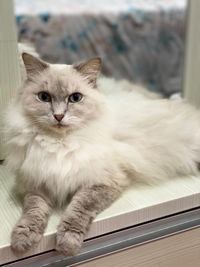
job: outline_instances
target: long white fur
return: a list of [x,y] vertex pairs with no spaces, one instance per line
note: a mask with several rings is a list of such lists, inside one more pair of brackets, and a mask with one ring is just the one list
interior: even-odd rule
[[24,183],[29,189],[38,188],[44,183],[48,189],[61,203],[69,192],[73,192],[83,185],[91,185],[101,183],[110,183],[108,177],[113,176],[111,180],[124,186],[135,179],[142,179],[149,183],[174,177],[178,175],[197,174],[197,164],[200,160],[200,113],[196,109],[180,100],[173,100],[151,99],[135,91],[127,91],[116,81],[105,79],[99,79],[99,89],[105,96],[104,115],[87,126],[61,138],[41,133],[30,123],[24,115],[21,103],[14,102],[8,108],[5,118],[5,134],[7,141],[7,164],[15,173],[20,174]]

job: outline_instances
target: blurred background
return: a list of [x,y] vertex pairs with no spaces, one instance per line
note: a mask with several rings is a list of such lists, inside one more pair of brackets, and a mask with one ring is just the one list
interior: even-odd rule
[[96,56],[100,56],[103,60],[103,66],[102,71],[104,75],[114,77],[117,79],[126,79],[133,82],[142,84],[151,91],[162,93],[165,97],[169,97],[174,93],[180,92],[182,87],[186,16],[187,10],[187,0],[72,0],[14,0],[18,39],[19,42],[27,42],[34,45],[41,58],[52,63],[64,63],[69,64]]

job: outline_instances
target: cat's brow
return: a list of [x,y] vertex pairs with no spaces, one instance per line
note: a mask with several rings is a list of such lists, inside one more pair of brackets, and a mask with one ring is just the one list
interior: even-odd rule
[[57,79],[56,82],[56,89],[57,87],[59,91],[59,88],[61,91],[63,86],[61,81],[60,80],[60,79]]

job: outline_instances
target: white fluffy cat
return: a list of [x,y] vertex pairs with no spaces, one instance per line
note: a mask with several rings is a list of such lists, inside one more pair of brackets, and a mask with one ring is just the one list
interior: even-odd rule
[[181,175],[197,174],[200,157],[200,113],[193,107],[180,100],[165,100],[150,98],[148,94],[136,88],[133,93],[131,85],[125,82],[118,83],[112,80],[102,79],[97,82],[101,62],[99,58],[95,58],[83,63],[72,65],[55,65],[49,64],[30,55],[24,53],[23,58],[27,73],[27,79],[8,108],[5,118],[5,133],[7,149],[7,165],[16,173],[18,181],[25,190],[24,207],[22,216],[14,228],[12,235],[12,245],[15,250],[23,251],[38,243],[42,235],[52,208],[56,202],[62,204],[70,193],[74,195],[58,226],[56,248],[67,255],[75,255],[79,250],[85,235],[96,215],[111,204],[134,179],[142,179],[148,182],[152,182]]

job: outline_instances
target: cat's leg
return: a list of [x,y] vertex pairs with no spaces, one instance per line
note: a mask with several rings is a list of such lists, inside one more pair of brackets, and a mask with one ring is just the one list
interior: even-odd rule
[[51,203],[47,198],[42,195],[33,193],[29,193],[25,195],[24,202],[23,212],[21,217],[15,226],[12,232],[11,237],[11,245],[14,250],[19,252],[23,252],[31,248],[31,247],[39,242],[43,234],[45,228],[47,224],[49,215],[50,215],[52,209],[51,207]]
[[68,256],[72,256],[76,255],[81,247],[84,237],[88,230],[94,218],[120,196],[122,188],[117,187],[113,187],[105,185],[96,185],[91,187],[82,189],[75,194],[71,202],[64,213],[60,223],[57,230],[57,238],[56,249],[61,252]]

